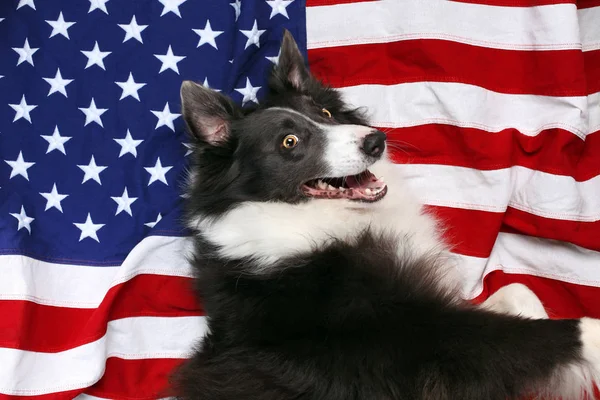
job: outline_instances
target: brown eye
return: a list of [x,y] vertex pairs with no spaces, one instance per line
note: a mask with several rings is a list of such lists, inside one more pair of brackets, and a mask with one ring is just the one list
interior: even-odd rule
[[284,148],[289,149],[293,148],[298,144],[299,140],[297,136],[293,135],[287,135],[284,139],[282,144]]
[[325,108],[324,109],[323,107],[321,111],[329,118],[333,117],[332,116],[330,112],[330,111]]

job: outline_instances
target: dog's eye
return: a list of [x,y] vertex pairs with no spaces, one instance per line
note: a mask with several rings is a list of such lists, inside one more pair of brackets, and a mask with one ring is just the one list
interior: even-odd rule
[[299,140],[297,136],[293,135],[288,135],[284,138],[283,143],[283,147],[287,149],[289,149],[293,148],[298,144]]
[[324,109],[323,107],[321,111],[329,118],[333,117],[332,116],[330,112],[330,111],[325,108]]

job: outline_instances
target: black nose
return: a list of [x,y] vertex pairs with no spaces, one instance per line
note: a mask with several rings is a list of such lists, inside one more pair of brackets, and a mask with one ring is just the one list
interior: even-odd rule
[[382,155],[385,148],[386,134],[382,132],[377,130],[367,135],[364,139],[362,148],[363,152],[369,156],[375,157],[379,157]]

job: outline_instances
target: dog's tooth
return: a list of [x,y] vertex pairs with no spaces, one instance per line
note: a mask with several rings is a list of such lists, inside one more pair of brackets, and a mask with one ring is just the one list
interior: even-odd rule
[[327,188],[327,184],[321,180],[318,180],[318,181],[317,185],[319,189],[324,190]]
[[367,188],[366,187],[365,192],[367,195],[371,195],[372,193],[371,189]]
[[347,189],[343,187],[340,187],[339,190],[343,192]]
[[336,190],[336,188],[331,185],[327,185],[327,189],[332,190]]

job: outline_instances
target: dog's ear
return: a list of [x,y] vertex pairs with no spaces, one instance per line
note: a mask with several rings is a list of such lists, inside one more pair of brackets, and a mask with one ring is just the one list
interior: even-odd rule
[[231,125],[232,121],[239,117],[241,113],[238,106],[228,97],[214,90],[205,87],[188,80],[182,83],[180,92],[182,107],[182,114],[185,122],[189,130],[198,141],[214,146],[225,146],[228,140],[231,132]]
[[304,91],[312,78],[304,59],[292,35],[288,30],[284,30],[283,40],[282,41],[281,52],[278,63],[274,68],[271,75],[270,84],[272,90],[280,91],[291,88],[300,91]]

